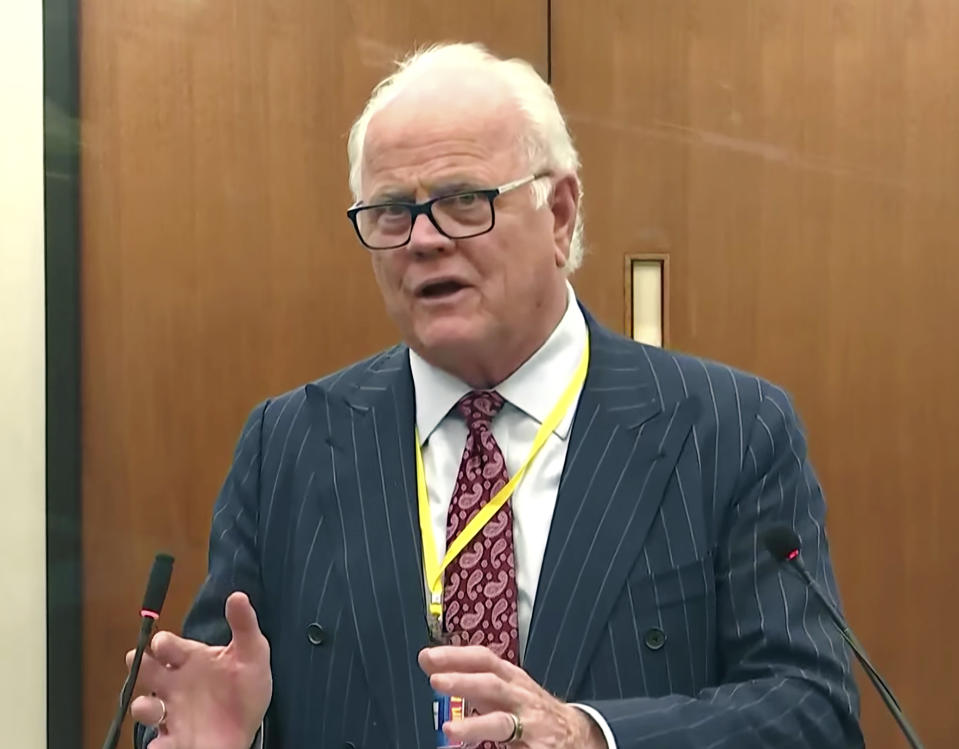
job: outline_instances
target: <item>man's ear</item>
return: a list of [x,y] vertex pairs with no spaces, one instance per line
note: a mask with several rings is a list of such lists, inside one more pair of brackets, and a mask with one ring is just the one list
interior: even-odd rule
[[556,261],[558,267],[564,267],[568,261],[571,243],[576,221],[579,198],[579,189],[576,177],[572,174],[566,174],[555,182],[548,201],[553,220],[554,243],[556,251]]

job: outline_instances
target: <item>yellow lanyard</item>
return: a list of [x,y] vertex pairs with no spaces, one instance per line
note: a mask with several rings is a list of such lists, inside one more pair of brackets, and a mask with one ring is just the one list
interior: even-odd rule
[[436,557],[428,495],[418,430],[414,435],[415,446],[418,504],[423,547],[425,576],[430,591],[429,612],[437,620],[442,616],[443,574],[448,566],[508,500],[531,463],[547,440],[549,436],[566,414],[571,404],[581,390],[587,373],[589,354],[589,343],[587,339],[581,359],[572,378],[553,409],[543,422],[536,435],[530,452],[520,468],[508,482],[471,520],[449,546],[441,563]]

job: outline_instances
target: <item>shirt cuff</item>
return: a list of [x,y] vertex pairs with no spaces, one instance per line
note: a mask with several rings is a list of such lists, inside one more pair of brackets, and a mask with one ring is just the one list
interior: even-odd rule
[[607,749],[617,749],[617,745],[612,732],[607,722],[599,712],[593,708],[589,706],[581,704],[571,703],[571,706],[576,708],[587,714],[601,729],[607,745]]

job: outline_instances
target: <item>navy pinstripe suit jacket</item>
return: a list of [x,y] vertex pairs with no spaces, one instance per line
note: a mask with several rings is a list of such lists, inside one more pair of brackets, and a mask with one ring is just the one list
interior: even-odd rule
[[[845,747],[861,745],[857,695],[843,644],[797,577],[782,574],[758,542],[758,529],[783,522],[798,530],[807,565],[823,585],[836,596],[824,530],[824,502],[795,413],[782,389],[730,368],[628,341],[604,329],[587,315],[591,338],[591,363],[574,423],[536,597],[524,667],[536,681],[561,698],[593,705],[608,721],[621,749],[704,747]],[[415,659],[427,640],[414,470],[414,398],[407,347],[398,347],[262,404],[249,417],[215,508],[207,578],[186,621],[184,635],[214,643],[228,642],[223,601],[235,589],[249,593],[272,649],[274,696],[266,719],[267,748],[431,747],[431,690]]]

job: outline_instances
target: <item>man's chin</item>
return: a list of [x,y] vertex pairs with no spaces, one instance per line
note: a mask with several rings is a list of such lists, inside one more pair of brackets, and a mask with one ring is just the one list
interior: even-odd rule
[[433,320],[414,331],[417,351],[429,361],[443,360],[452,356],[465,355],[472,351],[475,352],[483,348],[482,337],[476,326],[463,319],[446,319],[442,320]]

